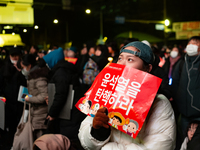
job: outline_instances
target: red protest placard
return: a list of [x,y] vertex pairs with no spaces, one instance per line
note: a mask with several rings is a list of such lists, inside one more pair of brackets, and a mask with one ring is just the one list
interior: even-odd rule
[[90,89],[86,92],[84,97],[83,97],[77,102],[76,107],[82,112],[92,117],[94,117],[97,111],[101,107],[107,107],[108,111],[108,116],[110,119],[109,124],[114,127],[123,132],[126,133],[135,139],[141,129],[144,122],[151,106],[156,95],[158,89],[161,83],[162,79],[161,79],[146,72],[141,71],[133,68],[122,65],[111,63],[100,72],[94,81]]

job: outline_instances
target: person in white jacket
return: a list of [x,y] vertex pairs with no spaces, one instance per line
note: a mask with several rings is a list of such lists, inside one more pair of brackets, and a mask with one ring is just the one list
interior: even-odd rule
[[[165,96],[161,94],[157,94],[149,112],[141,130],[135,139],[128,135],[108,125],[109,119],[107,115],[107,108],[102,108],[98,110],[94,118],[87,116],[82,122],[80,127],[78,136],[80,141],[83,148],[89,150],[143,150],[172,150],[175,148],[176,130],[176,126],[175,121],[174,114],[173,110],[169,101]],[[122,47],[117,63],[138,69],[146,72],[150,72],[152,68],[153,58],[153,54],[151,48],[145,44],[139,41],[135,41],[128,44]]]

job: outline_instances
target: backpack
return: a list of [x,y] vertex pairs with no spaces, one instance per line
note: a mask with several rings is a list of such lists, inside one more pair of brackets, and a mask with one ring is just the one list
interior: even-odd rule
[[97,64],[98,63],[94,62],[90,57],[87,63],[86,63],[84,68],[83,75],[83,83],[86,84],[90,84],[88,85],[92,84],[95,79],[95,78],[99,73],[99,69]]

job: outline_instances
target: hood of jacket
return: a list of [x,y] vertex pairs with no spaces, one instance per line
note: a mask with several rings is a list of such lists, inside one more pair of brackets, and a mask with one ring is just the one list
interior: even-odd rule
[[60,46],[58,49],[56,49],[43,57],[43,59],[44,59],[46,63],[50,70],[51,69],[61,60],[64,60],[64,55],[63,50]]
[[36,79],[40,77],[46,77],[47,78],[48,77],[49,69],[47,67],[43,67],[41,68],[37,66],[34,70],[31,70],[29,76],[28,75],[28,80],[32,79]]
[[36,146],[41,149],[46,150],[68,150],[70,147],[70,141],[67,137],[60,134],[48,134],[44,135],[39,138],[34,142],[33,149],[36,150]]

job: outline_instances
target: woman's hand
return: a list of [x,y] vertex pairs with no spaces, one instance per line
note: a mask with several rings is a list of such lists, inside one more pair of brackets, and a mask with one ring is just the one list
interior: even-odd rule
[[29,99],[29,97],[28,94],[25,98],[25,102],[26,100],[28,103]]
[[52,117],[48,115],[46,119],[50,119],[48,120],[51,121],[55,119],[55,118]]

